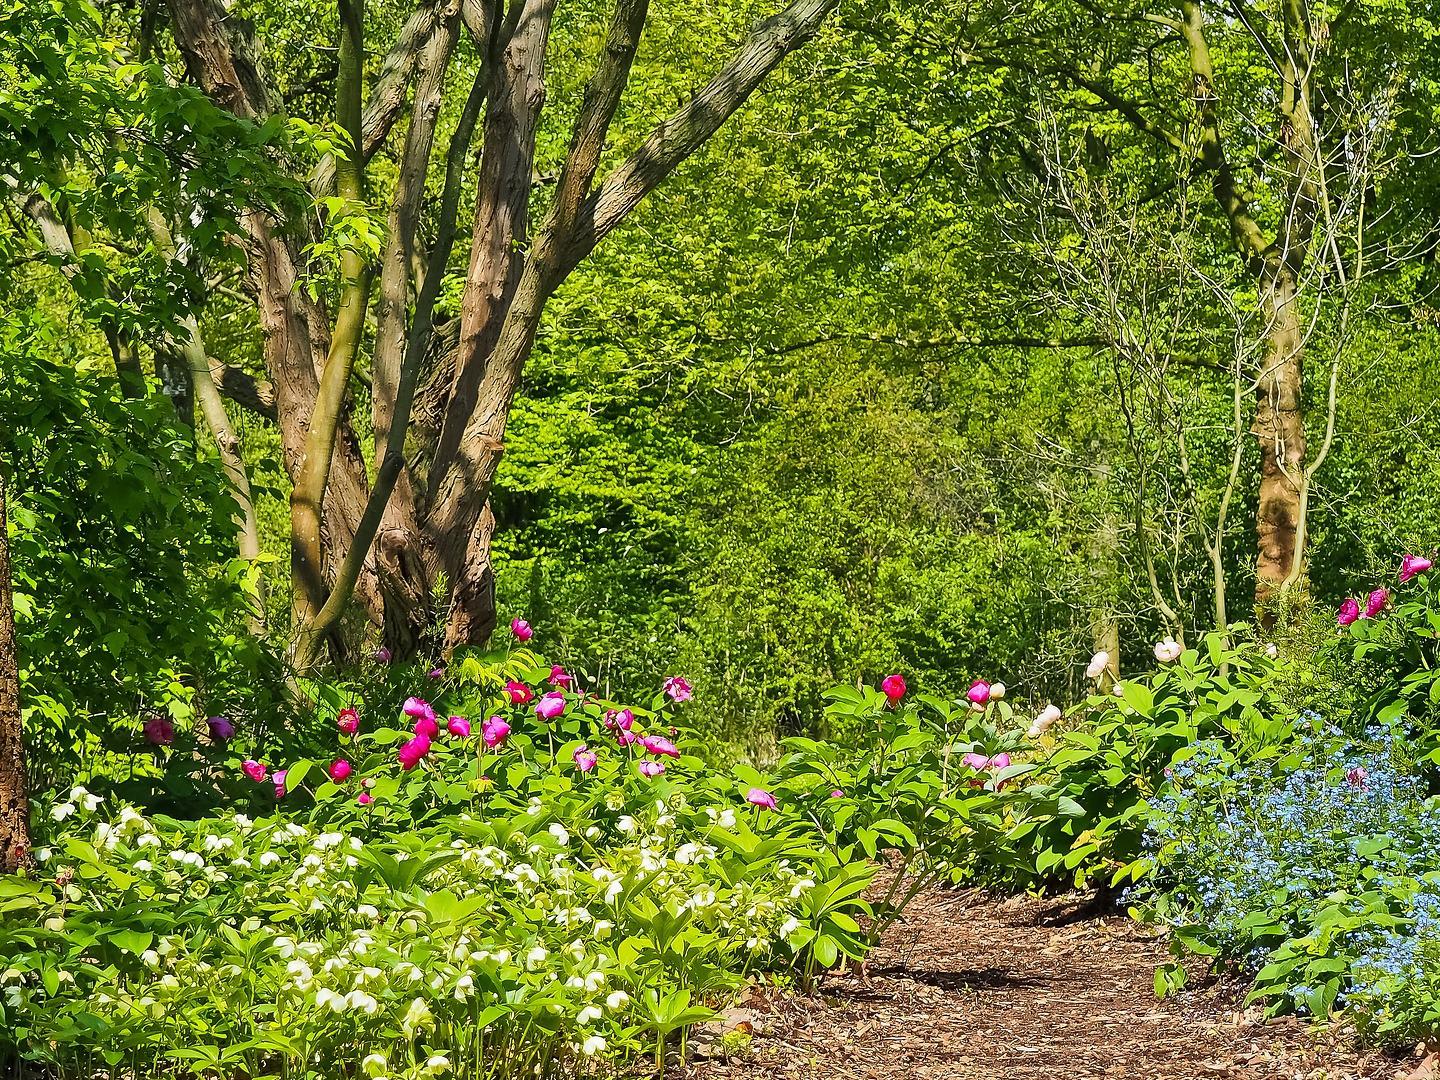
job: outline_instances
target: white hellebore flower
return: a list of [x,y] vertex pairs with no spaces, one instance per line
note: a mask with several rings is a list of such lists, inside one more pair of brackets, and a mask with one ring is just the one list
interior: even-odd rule
[[1169,663],[1179,658],[1183,651],[1183,647],[1171,635],[1167,635],[1164,639],[1156,643],[1153,651],[1158,662]]
[[577,1023],[583,1026],[594,1022],[600,1019],[603,1015],[602,1010],[594,1006],[587,1006],[580,1011],[577,1016]]
[[1273,659],[1277,659],[1279,654],[1278,646],[1274,642],[1266,644],[1265,653],[1268,658]]
[[425,1065],[425,1069],[428,1073],[435,1074],[439,1074],[448,1070],[451,1064],[449,1058],[442,1054],[435,1054],[428,1058]]
[[364,1058],[362,1062],[362,1069],[368,1077],[376,1077],[384,1073],[387,1068],[387,1060],[383,1054],[373,1053]]
[[570,836],[563,824],[557,822],[550,825],[547,831],[555,838],[560,845],[568,845]]
[[59,804],[53,807],[51,813],[52,818],[56,821],[62,821],[76,812],[76,808],[74,804],[69,802]]
[[627,1005],[630,999],[628,994],[620,989],[609,994],[605,1000],[605,1004],[607,1008],[613,1011],[618,1011]]
[[591,1035],[585,1039],[581,1046],[581,1052],[584,1056],[591,1057],[603,1052],[606,1048],[607,1044],[604,1038],[598,1035]]
[[1110,662],[1109,652],[1102,650],[1093,655],[1086,669],[1086,677],[1092,679],[1099,679],[1104,673]]

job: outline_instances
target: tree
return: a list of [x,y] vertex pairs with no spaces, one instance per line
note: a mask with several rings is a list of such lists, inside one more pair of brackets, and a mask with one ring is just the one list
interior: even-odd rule
[[[377,479],[372,487],[346,405],[370,299],[372,270],[356,244],[341,247],[335,321],[323,300],[305,289],[306,227],[255,209],[242,215],[251,283],[256,295],[287,465],[293,481],[291,539],[296,663],[308,668],[355,589],[398,656],[413,652],[432,617],[428,606],[437,579],[447,582],[445,646],[483,642],[495,624],[487,497],[503,451],[507,417],[548,299],[603,238],[731,116],[785,57],[812,37],[838,0],[800,0],[759,24],[715,76],[606,175],[596,179],[648,16],[648,0],[616,0],[542,220],[532,233],[531,218],[544,185],[535,174],[536,140],[546,100],[547,46],[557,0],[425,2],[404,23],[367,102],[363,91],[366,19],[358,0],[341,3],[335,119],[350,145],[317,178],[318,188],[333,182],[331,221],[359,213],[367,194],[366,163],[397,121],[411,80],[416,90],[379,262],[378,317],[372,384]],[[416,232],[436,127],[462,23],[479,52],[480,64],[447,155],[446,191],[454,195],[476,115],[483,101],[476,202],[456,351],[439,378],[428,379],[441,420],[434,444],[413,455],[404,453],[411,408],[429,349],[431,316],[453,229],[454,203],[443,194],[436,242],[424,253]],[[238,116],[264,125],[281,107],[253,29],[214,0],[171,0],[171,24],[189,74],[213,101]],[[417,262],[429,267],[418,284],[411,280]],[[412,289],[417,294],[407,329],[406,308]]]
[[28,862],[30,857],[28,786],[21,729],[17,645],[11,584],[4,470],[0,468],[0,873],[10,873]]
[[[1366,264],[1369,252],[1422,254],[1432,222],[1412,215],[1408,199],[1428,132],[1428,99],[1434,91],[1428,33],[1394,30],[1387,15],[1358,5],[1289,0],[1259,9],[1242,0],[1178,0],[1172,5],[1129,0],[1073,2],[986,14],[953,32],[967,62],[1006,83],[1010,101],[1027,109],[1012,121],[1018,130],[1033,130],[1033,100],[1042,96],[1076,135],[1082,135],[1150,200],[1185,199],[1190,178],[1209,185],[1208,231],[1229,249],[1229,275],[1249,283],[1257,311],[1249,425],[1259,450],[1256,500],[1255,597],[1262,610],[1305,579],[1307,489],[1329,450],[1329,424],[1322,425],[1321,450],[1308,455],[1306,338],[1314,320],[1334,320],[1347,300],[1355,266]],[[1379,136],[1397,144],[1386,167],[1355,170],[1348,165]],[[1023,145],[1018,153],[1037,174],[1044,168]],[[1429,26],[1429,13],[1421,9],[1412,17]]]

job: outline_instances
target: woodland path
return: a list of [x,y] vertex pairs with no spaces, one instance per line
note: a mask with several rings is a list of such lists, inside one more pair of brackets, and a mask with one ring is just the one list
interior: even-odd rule
[[1165,944],[1153,931],[1119,915],[1098,916],[1072,899],[990,901],[968,893],[935,891],[918,898],[871,959],[866,981],[851,973],[828,976],[812,995],[754,992],[729,1019],[755,1028],[751,1047],[742,1057],[700,1059],[687,1073],[688,1080],[1064,1080],[1121,1077],[1137,1080],[1190,1080],[1213,1077],[1351,1080],[1410,1076],[1418,1063],[1355,1050],[1340,1033],[1319,1031],[1291,1017],[1269,1021],[1241,1004],[1242,992],[1223,983],[1200,987],[1163,1001],[1153,995],[1153,968],[1169,959]]

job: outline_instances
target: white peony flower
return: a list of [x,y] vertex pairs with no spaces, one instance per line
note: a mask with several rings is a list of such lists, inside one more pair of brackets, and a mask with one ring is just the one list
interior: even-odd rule
[[1086,669],[1086,677],[1092,679],[1099,679],[1104,673],[1110,662],[1110,654],[1102,649],[1093,655]]

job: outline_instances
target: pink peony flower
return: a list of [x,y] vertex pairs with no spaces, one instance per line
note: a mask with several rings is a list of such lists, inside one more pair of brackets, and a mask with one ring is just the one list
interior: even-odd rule
[[772,810],[777,809],[777,802],[774,796],[766,790],[758,787],[752,787],[746,793],[745,798],[748,803],[757,807]]
[[899,674],[892,674],[887,676],[882,680],[881,687],[882,691],[892,706],[896,704],[903,698],[907,691],[905,679]]
[[502,744],[507,738],[511,731],[511,726],[499,716],[492,716],[482,724],[482,738],[486,746],[492,749]]
[[574,764],[581,773],[587,773],[595,769],[598,763],[598,758],[596,754],[589,750],[587,746],[583,745],[576,749],[573,755]]
[[1086,677],[1092,679],[1098,679],[1102,677],[1110,662],[1109,652],[1102,650],[1093,655],[1086,669]]
[[1337,622],[1339,626],[1346,627],[1359,620],[1361,613],[1358,602],[1352,598],[1347,598],[1341,605],[1337,614]]
[[1171,636],[1167,635],[1163,640],[1155,644],[1153,652],[1158,662],[1169,663],[1178,659],[1183,652],[1183,647]]
[[641,740],[641,736],[638,733],[628,729],[621,729],[616,734],[618,744],[623,747],[627,747]]
[[608,712],[603,723],[608,729],[629,731],[632,727],[634,722],[634,714],[630,709],[626,708],[617,711]]
[[987,767],[989,759],[986,755],[974,752],[971,752],[964,755],[961,760],[962,764],[968,767],[976,769],[983,769]]
[[446,669],[442,666],[438,666],[431,669],[427,672],[427,677],[433,680],[443,678]]
[[431,748],[430,739],[424,735],[416,734],[413,738],[401,746],[398,752],[398,760],[405,771],[413,770],[429,752]]
[[390,650],[382,646],[375,651],[374,656],[375,660],[381,664],[389,664],[393,658]]
[[1026,735],[1032,739],[1038,738],[1051,726],[1061,718],[1063,714],[1057,706],[1049,704],[1036,716]]
[[467,718],[459,716],[451,716],[447,723],[447,729],[449,734],[457,738],[465,738],[470,736],[471,732],[471,725]]
[[532,639],[534,632],[532,628],[528,622],[521,618],[514,618],[511,624],[511,632],[520,642],[524,643],[528,642]]
[[986,681],[977,679],[972,684],[967,693],[968,698],[974,705],[984,705],[990,698],[991,686]]
[[673,676],[666,680],[663,687],[664,693],[677,703],[682,703],[690,700],[693,695],[692,688],[685,678],[678,676]]
[[566,700],[564,694],[557,691],[546,693],[536,704],[535,711],[538,718],[545,720],[552,720],[560,716],[566,709]]
[[562,689],[569,687],[573,681],[573,677],[567,673],[561,665],[553,665],[551,671],[548,681],[553,685]]
[[524,704],[533,699],[533,691],[525,684],[511,680],[506,683],[505,690],[509,697],[512,704]]
[[830,792],[829,797],[833,799],[843,797],[843,791],[839,789],[835,789]]
[[227,741],[234,737],[235,731],[233,723],[226,717],[222,715],[210,717],[206,721],[211,739],[219,741]]
[[274,784],[275,796],[277,799],[282,799],[287,795],[286,784],[286,778],[289,770],[278,770],[273,774],[272,779]]
[[412,729],[415,735],[430,739],[436,738],[439,732],[438,720],[433,716],[423,717],[416,720]]
[[353,767],[348,760],[342,758],[332,761],[327,771],[329,778],[336,783],[342,783],[352,775]]
[[1428,571],[1433,565],[1432,561],[1426,557],[1406,554],[1402,561],[1402,565],[1399,575],[1399,582],[1405,583],[1422,573]]
[[142,726],[143,736],[148,743],[155,746],[169,745],[173,743],[175,736],[175,730],[173,724],[164,717],[156,715],[146,719]]
[[1009,753],[1001,753],[991,758],[989,764],[990,767],[997,770],[1007,768],[1011,763],[1011,759]]
[[248,759],[242,763],[242,771],[249,779],[257,783],[265,782],[268,778],[268,771],[265,765],[253,759]]
[[1374,590],[1367,597],[1364,609],[1364,617],[1372,618],[1380,613],[1388,603],[1389,599],[1388,589],[1382,587]]
[[664,773],[665,769],[665,763],[653,760],[646,759],[639,762],[637,767],[640,774],[648,778],[653,778]]
[[681,756],[677,747],[668,739],[658,736],[643,736],[640,740],[641,744],[647,752],[659,756],[665,756],[676,758]]
[[358,731],[360,724],[360,717],[358,709],[354,707],[347,707],[340,710],[337,716],[337,726],[343,733],[354,734]]
[[362,792],[357,798],[357,804],[361,806],[367,806],[374,802],[373,796],[368,792]]
[[1353,787],[1357,789],[1362,789],[1366,787],[1366,782],[1368,775],[1367,770],[1362,767],[1355,767],[1350,769],[1346,773],[1346,780]]

